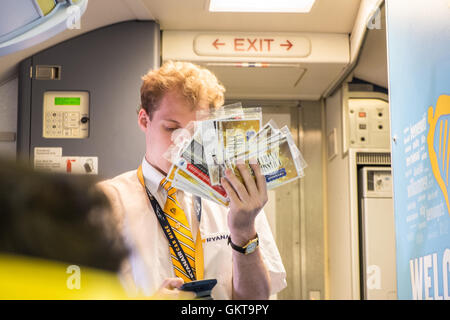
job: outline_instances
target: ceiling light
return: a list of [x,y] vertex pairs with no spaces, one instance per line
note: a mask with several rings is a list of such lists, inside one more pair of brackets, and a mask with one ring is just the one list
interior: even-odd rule
[[308,13],[311,9],[315,1],[316,0],[210,0],[209,11],[214,12],[260,12],[291,13]]

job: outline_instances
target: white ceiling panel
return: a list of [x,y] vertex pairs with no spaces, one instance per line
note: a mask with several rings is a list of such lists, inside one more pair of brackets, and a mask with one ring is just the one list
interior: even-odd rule
[[162,30],[213,30],[275,32],[312,32],[335,33],[345,33],[349,34],[352,30],[361,0],[317,0],[309,13],[243,13],[209,12],[208,8],[209,0],[142,0],[153,15],[158,19]]

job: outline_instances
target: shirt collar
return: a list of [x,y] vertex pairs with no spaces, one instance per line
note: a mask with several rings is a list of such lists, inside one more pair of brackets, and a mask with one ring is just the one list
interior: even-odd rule
[[161,181],[165,176],[149,163],[144,156],[142,163],[142,168],[144,179],[146,186],[153,195],[156,195],[159,190]]

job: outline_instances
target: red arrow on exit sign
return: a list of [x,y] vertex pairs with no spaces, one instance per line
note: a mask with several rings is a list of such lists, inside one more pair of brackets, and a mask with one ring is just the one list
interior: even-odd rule
[[219,49],[220,44],[221,45],[225,45],[225,43],[221,43],[217,42],[220,40],[218,39],[217,39],[213,42],[213,46],[217,49]]
[[287,47],[286,51],[287,49],[287,51],[291,49],[293,46],[293,45],[289,40],[285,40],[288,42],[285,44],[280,44],[280,46],[285,47]]

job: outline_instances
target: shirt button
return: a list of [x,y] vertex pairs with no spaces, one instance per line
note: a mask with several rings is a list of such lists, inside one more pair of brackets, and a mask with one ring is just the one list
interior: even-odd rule
[[178,229],[182,226],[181,225],[178,221],[175,225],[175,228]]

